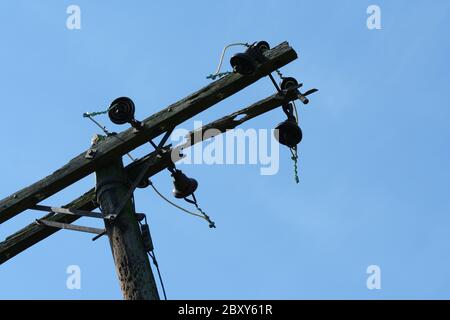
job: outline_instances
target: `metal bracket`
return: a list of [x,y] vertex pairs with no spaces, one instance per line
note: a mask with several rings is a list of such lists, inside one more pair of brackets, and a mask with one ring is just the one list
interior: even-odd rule
[[107,231],[104,229],[102,229],[90,227],[81,226],[77,225],[67,224],[49,220],[41,219],[37,219],[36,222],[37,224],[60,229],[64,229],[82,232],[86,233],[90,233],[98,235],[102,235]]
[[158,150],[162,149],[170,136],[175,128],[176,127],[173,127],[168,130],[167,131],[159,143],[157,147],[157,151]]
[[283,94],[283,91],[282,93],[281,89],[273,77],[273,76],[271,73],[268,75],[274,86],[278,92],[279,94]]
[[279,94],[286,96],[288,92],[293,91],[295,91],[296,94],[298,99],[305,105],[309,103],[309,99],[305,97],[309,95],[314,93],[318,91],[318,89],[313,89],[309,90],[304,93],[302,93],[298,90],[303,86],[303,83],[299,83],[298,85],[294,87],[290,87],[289,89],[282,90],[276,82],[272,75],[273,74],[268,74],[269,77]]
[[[145,219],[145,214],[143,213],[136,213],[135,216],[136,214],[136,219],[140,222]],[[97,235],[93,238],[92,237],[92,241],[95,241],[108,233],[106,231],[105,229],[103,232]]]
[[130,123],[133,129],[133,133],[138,133],[144,129],[144,126],[142,122],[134,119],[132,119]]
[[309,90],[304,93],[301,93],[299,90],[303,85],[301,82],[298,86],[287,89],[282,91],[282,94],[286,95],[288,91],[295,90],[298,99],[305,105],[309,103],[309,99],[306,97],[318,91],[319,90],[315,88]]
[[128,201],[132,197],[133,193],[144,178],[145,175],[149,169],[152,163],[151,161],[147,160],[147,161],[140,172],[139,173],[137,177],[133,182],[125,195],[122,199],[118,206],[108,217],[114,217],[114,218],[120,214]]
[[92,237],[92,241],[95,241],[104,235],[108,234],[107,233],[105,229],[102,233],[97,235],[93,238]]
[[[114,218],[119,215],[125,206],[128,201],[132,196],[137,187],[142,181],[146,173],[149,169],[151,165],[151,161],[147,161],[147,162],[139,173],[137,177],[133,182],[131,186],[123,198],[119,205],[113,213],[106,217]],[[166,131],[166,132],[159,144],[157,145],[151,140],[149,140],[150,144],[156,149],[156,151],[160,153],[163,149],[164,145],[170,136],[174,129],[173,127]]]
[[[96,228],[63,223],[45,219],[36,219],[36,224],[61,229],[71,230],[76,231],[94,234],[97,234],[92,240],[92,242],[107,234],[106,229],[102,229]],[[83,217],[90,217],[97,218],[105,220],[114,220],[115,216],[103,217],[103,214],[98,212],[91,212],[82,210],[62,208],[39,205],[35,205],[29,209],[35,210],[56,213],[72,215]],[[140,222],[145,218],[145,214],[141,213],[136,213],[136,217]]]
[[98,218],[100,219],[111,220],[111,218],[105,217],[104,217],[102,213],[97,212],[93,212],[75,209],[61,208],[57,207],[53,207],[41,205],[36,205],[32,207],[29,209],[48,212],[52,213],[56,213],[72,215],[86,217]]
[[85,158],[90,160],[94,159],[97,153],[97,149],[91,148],[86,152],[85,157]]
[[155,151],[160,152],[163,148],[165,144],[169,138],[173,131],[175,127],[173,127],[166,131],[166,132],[161,140],[157,146],[151,139],[149,141],[151,145],[152,145],[155,150]]

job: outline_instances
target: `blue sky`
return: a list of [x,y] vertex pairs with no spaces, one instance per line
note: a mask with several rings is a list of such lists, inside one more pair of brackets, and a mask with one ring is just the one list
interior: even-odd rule
[[[272,1],[128,1],[8,1],[0,2],[0,86],[2,93],[2,109],[0,175],[0,199],[49,174],[86,149],[97,128],[80,116],[86,111],[104,109],[114,98],[125,95],[133,98],[137,106],[136,118],[144,118],[209,83],[205,77],[215,69],[222,46],[232,42],[266,40],[274,45],[286,40],[296,49],[300,58],[282,70],[284,74],[295,76],[307,86],[321,89],[308,106],[299,109],[304,138],[300,148],[300,185],[294,185],[288,149],[281,149],[281,171],[276,176],[261,176],[257,165],[232,166],[184,165],[183,170],[201,183],[197,195],[201,205],[215,220],[218,228],[212,231],[201,221],[184,215],[160,200],[149,190],[136,191],[137,210],[147,212],[169,299],[313,299],[450,298],[450,176],[449,45],[450,3],[446,1]],[[93,243],[88,235],[63,230],[0,266],[0,299],[121,299],[107,238]],[[181,125],[192,130],[194,120],[211,121],[275,92],[269,80],[264,79]],[[90,176],[44,202],[55,206],[67,203],[94,185],[94,176]],[[33,221],[41,213],[28,211],[0,226],[1,239]],[[284,118],[279,109],[246,123],[242,128],[271,128]],[[66,267],[79,264],[82,274],[82,290],[66,289]],[[81,6],[81,30],[66,29],[66,9],[71,3]],[[381,7],[382,30],[368,30],[366,8],[372,3]],[[382,290],[366,289],[366,267],[380,265]],[[169,173],[163,172],[152,179],[165,195],[171,192]],[[144,147],[134,153],[139,156],[152,149]],[[100,118],[110,129],[123,130]],[[95,225],[91,220],[82,219],[79,223]]]

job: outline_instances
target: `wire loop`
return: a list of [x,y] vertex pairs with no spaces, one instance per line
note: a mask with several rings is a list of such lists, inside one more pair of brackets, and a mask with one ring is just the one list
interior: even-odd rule
[[208,76],[207,75],[207,79],[211,79],[214,80],[219,77],[220,78],[224,76],[233,73],[231,72],[220,72],[223,62],[224,57],[226,52],[230,47],[235,46],[244,46],[249,47],[251,46],[247,43],[233,43],[228,45],[223,48],[219,63],[219,64],[215,73]]

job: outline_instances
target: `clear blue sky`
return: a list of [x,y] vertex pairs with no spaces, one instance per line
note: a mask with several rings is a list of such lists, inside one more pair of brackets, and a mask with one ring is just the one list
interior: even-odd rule
[[[282,149],[281,169],[277,176],[260,176],[258,166],[183,166],[184,171],[201,182],[197,195],[201,205],[215,220],[218,228],[212,231],[201,221],[182,214],[156,197],[150,190],[136,191],[137,210],[147,212],[169,299],[263,298],[285,299],[328,298],[450,298],[450,138],[449,57],[450,4],[447,0],[425,1],[200,1],[30,1],[9,0],[0,2],[0,84],[2,108],[0,175],[0,199],[46,176],[88,147],[96,128],[80,116],[84,111],[104,109],[114,98],[124,95],[132,97],[137,105],[137,119],[146,117],[209,83],[205,76],[215,69],[221,48],[229,42],[267,40],[273,45],[288,40],[301,57],[282,71],[296,77],[308,87],[320,88],[309,106],[299,108],[305,138],[300,146],[301,184],[294,185],[288,150]],[[88,235],[63,230],[0,266],[0,298],[112,299],[121,298],[107,238],[93,243]],[[181,126],[191,130],[193,120],[211,121],[275,92],[268,79],[264,79]],[[63,205],[94,185],[94,176],[90,176],[44,202],[51,205]],[[41,213],[28,211],[0,226],[1,239],[33,221]],[[275,111],[245,124],[244,128],[271,128],[284,118],[280,111]],[[366,268],[374,263],[382,269],[382,289],[371,291],[366,288]],[[66,267],[75,264],[82,268],[82,290],[66,289]],[[366,29],[366,8],[373,3],[381,6],[382,30]],[[81,6],[81,30],[66,29],[66,9],[71,3]],[[152,179],[166,195],[171,191],[171,179],[165,171]],[[114,131],[124,129],[110,125],[106,118],[100,118]],[[83,219],[78,222],[93,225],[91,220]],[[135,154],[151,150],[147,146]]]

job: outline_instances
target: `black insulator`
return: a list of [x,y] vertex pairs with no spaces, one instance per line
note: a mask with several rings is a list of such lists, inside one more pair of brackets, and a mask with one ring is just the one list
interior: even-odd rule
[[302,138],[302,131],[293,117],[289,117],[289,118],[278,125],[275,129],[275,137],[279,142],[281,144],[292,148],[296,146],[301,142]]
[[280,86],[281,90],[288,90],[292,88],[297,88],[298,86],[298,82],[295,78],[291,77],[285,77],[287,78],[283,78],[281,83]]
[[246,53],[239,53],[237,54],[236,54],[231,58],[230,63],[232,67],[234,72],[244,75],[248,75],[253,73],[256,69],[256,63],[253,57]]
[[230,59],[230,63],[232,67],[234,72],[244,75],[248,75],[254,73],[257,67],[257,63],[262,63],[266,59],[263,53],[270,49],[270,45],[265,41],[260,41],[255,45],[249,46],[244,53],[237,53]]
[[135,107],[134,103],[130,98],[126,97],[121,97],[114,100],[108,110],[108,115],[110,119],[113,123],[121,125],[121,124],[138,122],[134,119],[135,111]]
[[193,178],[189,178],[180,170],[176,170],[172,173],[174,189],[173,190],[173,195],[177,198],[185,198],[193,194],[196,190],[198,186],[198,182],[194,179]]
[[268,42],[264,41],[260,41],[254,46],[261,52],[259,53],[263,53],[269,50],[270,50],[270,46]]

